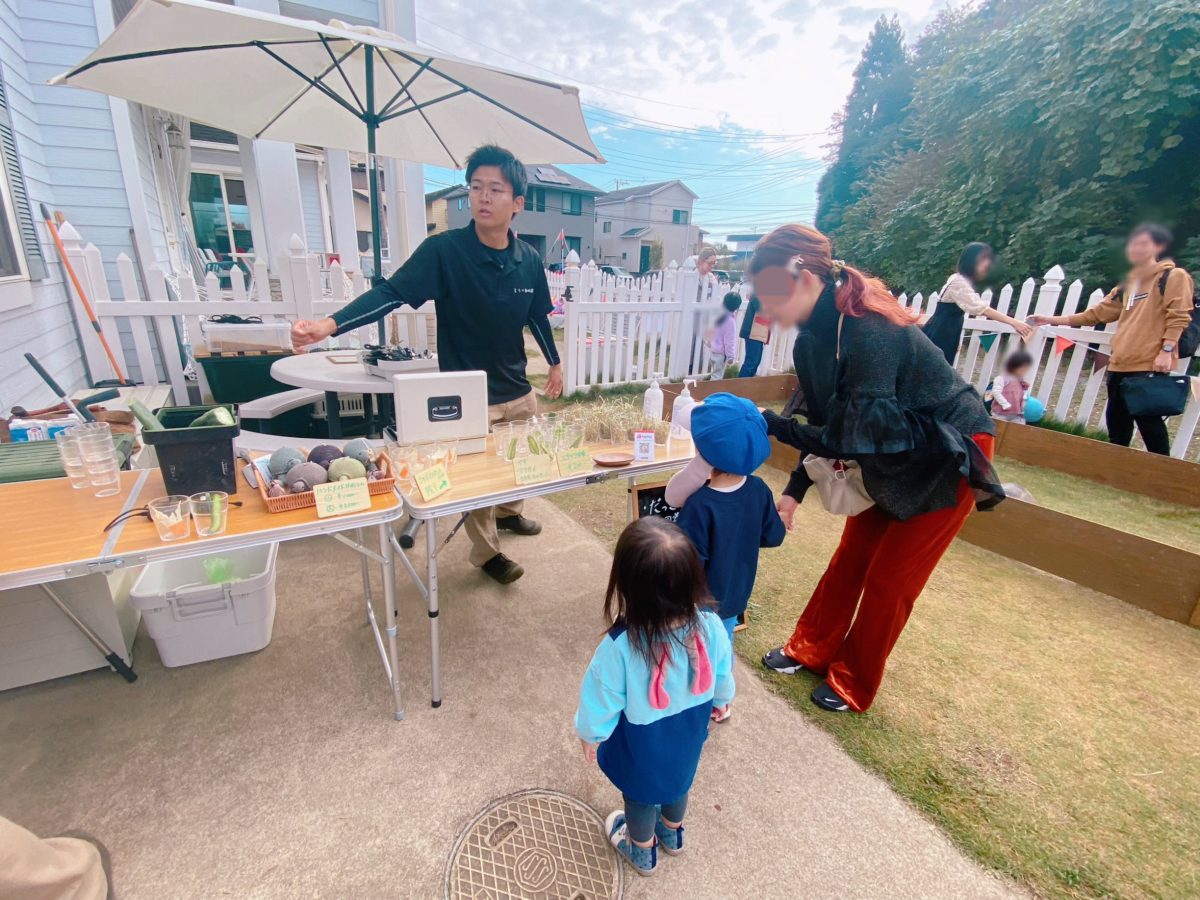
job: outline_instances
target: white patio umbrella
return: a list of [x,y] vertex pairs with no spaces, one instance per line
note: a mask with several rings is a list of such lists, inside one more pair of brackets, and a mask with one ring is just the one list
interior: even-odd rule
[[202,0],[140,0],[118,27],[82,63],[50,81],[93,90],[156,107],[245,136],[368,153],[375,275],[381,272],[380,211],[374,154],[460,169],[471,150],[484,143],[499,143],[527,163],[604,162],[584,122],[577,89],[431,52],[391,33],[337,22],[323,25]]

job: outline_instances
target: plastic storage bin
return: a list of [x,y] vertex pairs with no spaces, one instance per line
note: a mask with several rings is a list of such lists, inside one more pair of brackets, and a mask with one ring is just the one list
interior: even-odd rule
[[277,543],[218,554],[232,562],[233,580],[220,584],[208,583],[202,558],[192,558],[147,565],[130,591],[130,604],[141,612],[148,633],[154,639],[163,664],[170,668],[261,650],[271,641],[276,605],[275,584]]
[[220,404],[229,409],[235,420],[234,425],[217,425],[192,428],[187,426],[213,406],[164,407],[155,414],[165,429],[156,431],[141,430],[141,439],[155,449],[159,465],[168,494],[190,495],[198,492],[218,490],[235,495],[238,488],[234,458],[234,439],[240,432],[236,409],[230,404]]
[[252,352],[263,351],[292,351],[291,323],[287,321],[239,324],[205,322],[202,327],[207,347],[210,353]]

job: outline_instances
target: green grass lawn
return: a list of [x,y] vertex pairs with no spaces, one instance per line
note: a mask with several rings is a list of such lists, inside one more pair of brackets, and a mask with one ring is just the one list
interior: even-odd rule
[[[769,676],[757,663],[762,652],[784,642],[835,546],[843,523],[823,511],[813,496],[797,512],[797,528],[780,549],[763,551],[748,630],[738,634],[735,648],[767,684],[840,741],[848,753],[878,774],[984,864],[1049,897],[1198,897],[1200,889],[1200,632],[957,541],[934,574],[893,654],[879,698],[865,715],[834,715],[818,711],[808,700],[815,678]],[[1107,503],[1128,503],[1107,522],[1154,536],[1177,528],[1152,501],[1112,499],[1110,489],[1021,465],[1001,463],[1005,479],[1021,482],[1043,503],[1088,517],[1108,514]],[[551,498],[610,546],[624,523],[624,482],[615,481]],[[778,495],[786,475],[766,468],[762,473]]]

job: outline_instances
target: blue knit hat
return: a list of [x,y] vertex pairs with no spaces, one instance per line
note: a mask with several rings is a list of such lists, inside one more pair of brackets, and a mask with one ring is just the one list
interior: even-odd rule
[[769,457],[770,448],[765,421],[753,402],[727,393],[714,393],[691,409],[691,432],[698,453],[718,470],[737,475],[750,475]]

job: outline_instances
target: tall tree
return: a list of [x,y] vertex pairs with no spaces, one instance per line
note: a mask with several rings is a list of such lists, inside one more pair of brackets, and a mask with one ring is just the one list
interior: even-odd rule
[[894,289],[931,290],[941,283],[965,241],[984,239],[999,250],[998,277],[1008,280],[1041,274],[1057,263],[1092,288],[1109,286],[1122,275],[1121,240],[1142,219],[1160,220],[1176,231],[1176,260],[1193,267],[1200,263],[1200,78],[1200,10],[1193,0],[1104,0],[1061,0],[1053,4],[1029,0],[987,0],[974,11],[941,17],[916,45],[915,86],[899,151],[877,164],[834,234],[842,254],[884,277]]
[[902,134],[901,129],[913,92],[913,70],[898,17],[881,17],[875,24],[854,73],[853,86],[844,108],[834,121],[841,138],[831,165],[818,184],[817,227],[826,232],[835,231],[840,226],[845,209],[855,203],[864,189],[864,182],[874,165],[896,153]]

